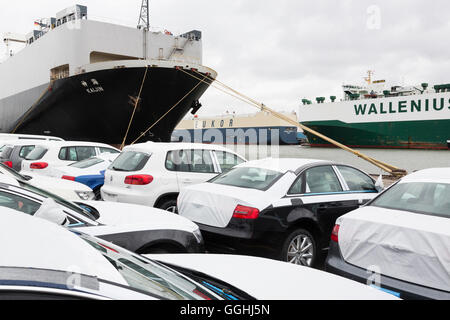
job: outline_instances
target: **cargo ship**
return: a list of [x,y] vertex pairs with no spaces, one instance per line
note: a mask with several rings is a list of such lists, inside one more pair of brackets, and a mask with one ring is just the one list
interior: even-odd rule
[[[343,85],[344,98],[338,102],[336,96],[330,96],[329,101],[324,97],[317,97],[314,102],[307,99],[302,99],[302,104],[299,108],[300,123],[317,131],[324,135],[350,147],[359,148],[428,149],[444,150],[450,147],[450,84],[430,85],[426,83],[414,86],[387,85],[385,80],[372,81],[373,72],[371,70],[364,85]],[[311,147],[332,147],[329,143],[309,133],[306,133]]]
[[8,52],[8,58],[0,64],[0,132],[56,136],[69,140],[96,141],[120,146],[127,135],[126,144],[136,141],[170,141],[173,130],[189,111],[196,113],[201,106],[200,98],[217,75],[215,71],[202,65],[202,33],[196,30],[175,36],[169,31],[153,31],[147,26],[130,27],[88,19],[87,6],[76,5],[56,13],[55,17],[35,21],[37,29],[25,36],[5,34],[3,39],[8,46],[17,41],[22,48],[16,52]]
[[[237,114],[228,112],[224,115],[212,117],[200,117],[196,116],[185,119],[178,125],[172,136],[172,141],[191,141],[199,143],[234,144],[287,145],[295,145],[306,141],[306,136],[298,128],[287,122],[278,118],[265,111],[252,114]],[[284,114],[293,120],[298,121],[297,114],[294,112]]]

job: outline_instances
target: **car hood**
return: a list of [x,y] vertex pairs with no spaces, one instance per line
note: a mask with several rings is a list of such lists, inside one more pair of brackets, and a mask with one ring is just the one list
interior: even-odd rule
[[340,225],[339,236],[339,246],[343,257],[347,262],[362,268],[383,274],[387,276],[428,287],[450,291],[450,219],[446,218],[371,206],[366,206],[341,217],[336,222]]
[[84,203],[97,209],[100,214],[100,218],[96,221],[103,225],[90,228],[83,228],[83,232],[96,236],[114,233],[123,233],[131,231],[162,230],[182,230],[190,233],[198,229],[198,226],[191,221],[178,215],[162,210],[145,206],[122,203],[117,203],[98,201],[84,201],[78,203]]
[[325,272],[284,262],[261,258],[247,256],[202,254],[175,254],[173,255],[144,255],[151,259],[188,269],[197,271],[223,281],[245,292],[258,300],[396,300],[397,298],[391,295],[353,281]]
[[287,191],[287,187],[295,180],[295,173],[287,173],[270,188],[266,191],[218,184],[214,183],[204,183],[187,187],[181,190],[178,200],[178,208],[180,215],[198,223],[214,227],[225,228],[229,223],[233,216],[235,208],[239,205],[253,207],[261,211],[271,205],[274,201],[279,199],[285,195]]

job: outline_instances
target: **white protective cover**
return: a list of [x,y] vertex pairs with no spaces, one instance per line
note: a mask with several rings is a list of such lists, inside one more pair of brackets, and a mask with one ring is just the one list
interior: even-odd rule
[[339,237],[339,244],[342,255],[346,262],[368,270],[378,270],[383,275],[420,285],[450,292],[450,219],[446,218],[387,209],[371,206],[367,206],[354,211],[339,218],[337,222],[340,226]]
[[296,177],[294,173],[288,172],[267,191],[223,185],[212,183],[206,183],[190,186],[182,189],[178,198],[178,206],[179,214],[197,223],[215,227],[224,228],[228,225],[233,215],[235,208],[239,205],[247,206],[259,209],[261,211],[286,194],[288,186],[292,184]]
[[151,259],[198,271],[226,282],[245,292],[255,298],[261,300],[399,300],[397,297],[348,279],[318,270],[274,260],[247,256],[231,255],[197,254],[174,254],[170,255],[145,255]]

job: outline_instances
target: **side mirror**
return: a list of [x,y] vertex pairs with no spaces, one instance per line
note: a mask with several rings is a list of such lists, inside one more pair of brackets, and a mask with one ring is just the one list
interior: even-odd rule
[[55,223],[59,225],[66,226],[69,224],[69,220],[63,210],[61,206],[56,203],[53,199],[47,198],[42,204],[38,211],[33,216]]
[[378,192],[380,192],[384,190],[385,188],[383,180],[383,175],[382,177],[381,173],[378,179],[375,184],[375,187]]

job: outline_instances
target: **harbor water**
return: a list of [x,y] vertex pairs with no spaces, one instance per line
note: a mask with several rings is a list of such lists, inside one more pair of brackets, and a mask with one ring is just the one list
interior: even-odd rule
[[[292,145],[294,146],[274,146],[240,145],[226,145],[224,146],[240,154],[250,160],[255,160],[268,157],[292,158],[302,158],[328,160],[335,161],[340,163],[352,165],[370,174],[386,174],[381,169],[347,151],[337,148],[314,148],[306,146]],[[427,168],[444,167],[450,167],[450,151],[446,150],[426,150],[378,149],[354,149],[365,155],[405,170],[409,173]]]

